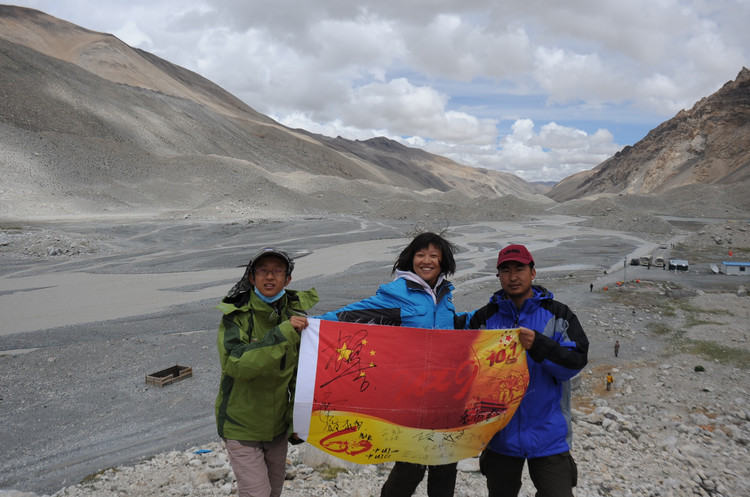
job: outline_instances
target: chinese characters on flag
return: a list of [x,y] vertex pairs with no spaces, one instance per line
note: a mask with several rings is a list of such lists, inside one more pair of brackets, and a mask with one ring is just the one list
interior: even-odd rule
[[360,464],[401,461],[432,465],[449,463],[478,455],[497,431],[506,425],[519,405],[528,384],[526,355],[518,340],[518,330],[434,330],[324,321],[309,319],[310,325],[303,331],[294,412],[294,430],[307,442],[337,457]]

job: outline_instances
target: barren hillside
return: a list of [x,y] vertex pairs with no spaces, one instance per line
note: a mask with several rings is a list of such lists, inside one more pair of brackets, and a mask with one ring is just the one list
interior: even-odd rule
[[699,101],[688,111],[682,111],[650,132],[646,137],[631,147],[627,147],[593,169],[566,178],[551,189],[547,195],[559,202],[599,193],[630,194],[660,194],[676,188],[692,185],[731,185],[750,181],[750,70],[744,67],[735,80],[727,83],[714,94]]
[[[0,5],[0,145],[4,152],[0,158],[4,179],[0,192],[0,217],[14,218],[87,215],[168,213],[204,217],[282,212],[303,214],[317,212],[372,213],[400,198],[411,198],[439,208],[446,193],[466,203],[482,195],[493,199],[510,193],[521,198],[548,203],[536,187],[512,175],[473,168],[383,138],[363,142],[333,139],[287,128],[256,111],[207,79],[145,52],[131,48],[112,35],[94,32],[30,9]],[[321,176],[316,193],[308,191],[311,178]],[[330,198],[344,201],[341,207],[330,204]]]

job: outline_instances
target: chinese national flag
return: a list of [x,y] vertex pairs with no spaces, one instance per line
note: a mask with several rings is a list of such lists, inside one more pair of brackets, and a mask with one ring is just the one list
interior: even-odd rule
[[453,462],[477,455],[497,431],[507,424],[524,395],[528,382],[525,352],[518,341],[518,330],[438,330],[310,320],[310,326],[303,331],[294,412],[294,430],[309,443],[340,458],[362,464],[402,461],[433,465]]

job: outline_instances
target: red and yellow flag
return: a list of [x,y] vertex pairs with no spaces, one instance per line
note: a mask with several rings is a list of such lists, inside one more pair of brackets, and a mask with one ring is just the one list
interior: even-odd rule
[[323,321],[310,319],[310,326],[303,331],[294,410],[294,430],[307,442],[337,457],[360,464],[401,461],[432,465],[448,463],[475,456],[483,449],[495,433],[507,424],[520,403],[529,382],[525,351],[518,341],[518,330],[436,330]]

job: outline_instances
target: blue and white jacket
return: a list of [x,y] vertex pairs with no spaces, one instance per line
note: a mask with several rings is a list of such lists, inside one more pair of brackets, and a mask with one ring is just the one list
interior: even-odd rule
[[462,329],[465,318],[459,318],[455,321],[456,313],[452,298],[453,285],[441,276],[433,291],[418,277],[413,272],[397,271],[397,276],[394,281],[380,286],[375,295],[316,317],[324,320],[363,323],[433,329],[454,329],[458,323]]
[[514,457],[533,458],[559,454],[570,450],[572,436],[570,414],[570,391],[569,380],[581,371],[586,365],[589,342],[576,315],[565,305],[553,299],[553,294],[541,286],[532,286],[533,296],[525,301],[519,310],[501,289],[493,295],[488,304],[472,313],[468,325],[469,329],[496,329],[525,327],[537,332],[532,346],[527,352],[530,381],[525,395],[510,422],[491,439],[488,448],[498,453]]

